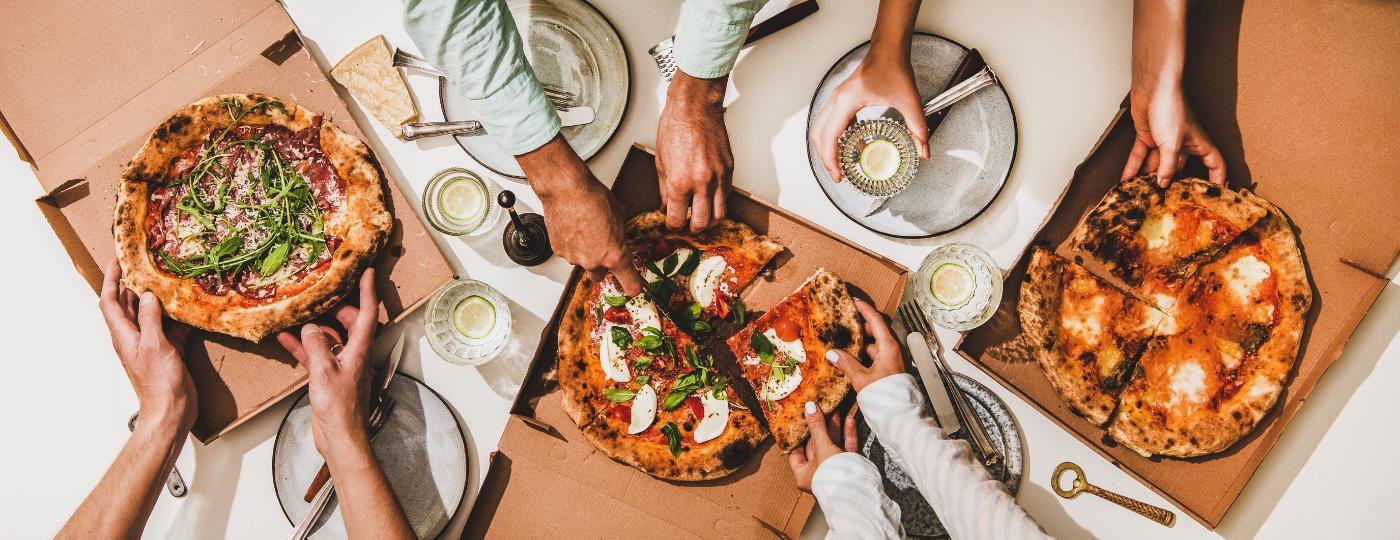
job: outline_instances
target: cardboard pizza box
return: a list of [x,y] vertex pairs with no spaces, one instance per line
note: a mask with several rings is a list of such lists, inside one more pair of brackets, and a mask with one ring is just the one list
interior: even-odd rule
[[[46,194],[36,202],[80,273],[95,290],[100,289],[104,264],[114,256],[112,225],[116,188],[121,170],[156,126],[176,110],[200,98],[221,93],[261,92],[291,101],[320,113],[350,134],[365,139],[338,94],[304,46],[287,14],[275,0],[234,0],[211,3],[164,0],[112,3],[67,0],[50,2],[27,1],[8,5],[0,26],[5,42],[0,48],[0,116],[7,136],[35,171]],[[210,336],[187,354],[186,360],[198,391],[200,412],[192,433],[207,444],[306,384],[306,372],[270,338],[257,345],[226,336]],[[386,175],[388,206],[395,217],[393,234],[377,261],[382,323],[402,316],[455,276],[453,271],[395,180]]]
[[[1400,179],[1385,165],[1400,156],[1400,111],[1393,103],[1400,90],[1400,72],[1392,68],[1400,49],[1393,32],[1400,24],[1400,5],[1354,1],[1322,5],[1292,0],[1280,3],[1198,2],[1191,16],[1185,83],[1188,100],[1227,160],[1232,188],[1247,187],[1284,210],[1297,232],[1315,290],[1300,355],[1280,401],[1251,434],[1223,453],[1186,460],[1167,458],[1146,459],[1106,438],[1106,432],[1074,414],[1049,384],[1033,358],[1023,352],[1016,306],[1028,258],[1024,255],[1007,273],[1004,299],[990,323],[966,335],[956,350],[1042,411],[1069,432],[1210,528],[1217,526],[1327,368],[1339,357],[1348,338],[1388,281],[1384,275],[1400,251]],[[1060,202],[1031,242],[1067,254],[1063,244],[1077,223],[1117,181],[1135,137],[1131,117],[1120,111],[1091,155],[1078,167]],[[1204,177],[1204,171],[1197,168],[1185,172]]]
[[[796,488],[785,455],[768,439],[739,471],[725,478],[691,484],[660,480],[611,459],[587,442],[563,409],[554,372],[559,318],[581,272],[575,268],[558,305],[544,330],[471,514],[464,533],[467,538],[568,537],[591,538],[657,536],[677,538],[797,538],[816,501]],[[798,288],[821,265],[847,281],[853,294],[889,313],[895,311],[909,271],[896,263],[850,243],[819,226],[735,188],[729,199],[729,216],[784,244],[789,250],[779,255],[770,274],[755,281],[742,295],[743,303],[755,312],[769,308]],[[612,188],[629,217],[658,207],[660,203],[654,157],[645,147],[633,145]],[[724,346],[720,339],[710,339],[711,346]]]

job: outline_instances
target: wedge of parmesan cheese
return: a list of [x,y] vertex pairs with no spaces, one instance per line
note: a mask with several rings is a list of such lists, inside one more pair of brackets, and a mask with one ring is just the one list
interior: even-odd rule
[[392,65],[392,50],[384,37],[380,35],[372,38],[349,53],[331,69],[332,78],[349,89],[351,93],[374,117],[397,137],[402,138],[400,126],[418,120],[419,114],[402,74]]

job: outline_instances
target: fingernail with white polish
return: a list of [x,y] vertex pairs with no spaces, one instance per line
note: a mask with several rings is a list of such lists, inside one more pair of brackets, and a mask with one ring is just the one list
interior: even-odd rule
[[817,408],[814,402],[809,401],[805,403],[804,408],[805,413],[809,415],[817,413]]
[[833,364],[839,363],[840,357],[836,350],[832,349],[827,351],[825,355],[826,359]]

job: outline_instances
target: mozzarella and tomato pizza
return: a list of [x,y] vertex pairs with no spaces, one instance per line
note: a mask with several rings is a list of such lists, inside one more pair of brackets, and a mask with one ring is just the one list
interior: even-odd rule
[[[1074,410],[1097,425],[1107,424],[1108,436],[1145,456],[1195,457],[1224,451],[1253,430],[1276,402],[1296,360],[1311,300],[1311,286],[1296,237],[1283,211],[1247,191],[1235,192],[1194,179],[1161,191],[1148,179],[1133,179],[1115,188],[1072,235],[1071,249],[1091,247],[1091,257],[1111,253],[1105,263],[1110,272],[1135,289],[1123,292],[1073,262],[1037,248],[1029,262],[1018,305],[1023,331],[1049,381]],[[1104,218],[1117,225],[1105,228]]]
[[305,322],[329,309],[347,294],[392,231],[392,219],[383,202],[383,177],[377,162],[363,143],[316,114],[292,103],[255,93],[208,97],[184,107],[158,126],[122,174],[116,203],[114,235],[125,286],[137,291],[153,291],[171,318],[205,329],[257,342],[277,330]]

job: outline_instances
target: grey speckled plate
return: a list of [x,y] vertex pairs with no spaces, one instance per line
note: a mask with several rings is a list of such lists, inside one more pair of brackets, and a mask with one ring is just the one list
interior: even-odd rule
[[[582,0],[509,0],[509,8],[522,34],[529,61],[541,83],[562,89],[578,97],[569,106],[591,106],[595,113],[595,120],[587,125],[562,128],[561,133],[582,159],[586,160],[598,153],[611,138],[620,125],[629,99],[630,85],[630,66],[621,38],[609,21],[593,6]],[[489,134],[483,136],[459,136],[455,138],[463,149],[482,165],[503,176],[523,179],[523,173],[513,154],[502,149]],[[439,91],[445,118],[451,121],[479,119],[490,111],[474,111],[446,78],[441,78]]]
[[[373,443],[374,450],[418,538],[432,538],[438,535],[448,523],[462,501],[468,477],[468,457],[463,434],[451,409],[443,399],[420,381],[400,373],[389,388],[397,406]],[[304,393],[292,406],[280,427],[274,444],[272,466],[275,491],[285,516],[294,526],[306,513],[309,506],[302,497],[324,461],[314,447],[311,429],[311,407]],[[347,538],[337,501],[333,500],[313,532],[310,538],[331,539]]]
[[[863,421],[858,427],[858,435],[863,441],[861,452],[882,471],[885,493],[901,508],[901,521],[906,534],[913,537],[945,538],[949,535],[932,509],[906,472],[890,457]],[[1010,410],[993,392],[977,381],[964,375],[955,374],[957,384],[968,398],[975,413],[986,428],[993,443],[1004,456],[1007,473],[1004,483],[1013,495],[1018,491],[1023,469],[1022,441],[1020,431]],[[925,399],[925,413],[932,415],[929,404]]]
[[[951,106],[942,124],[929,138],[931,160],[920,163],[916,177],[910,187],[891,198],[879,212],[867,217],[871,199],[844,182],[838,184],[829,177],[812,142],[808,141],[809,162],[820,186],[838,210],[862,226],[885,235],[904,238],[925,238],[952,231],[968,223],[990,205],[1005,184],[1013,163],[1017,143],[1016,122],[1009,98],[1001,85],[996,83]],[[921,100],[926,102],[943,89],[967,51],[962,45],[937,35],[917,33],[913,36],[911,56]],[[846,54],[831,68],[818,87],[812,101],[808,121],[809,128],[828,100],[832,91],[854,71],[869,49],[868,42]],[[882,108],[868,107],[856,117],[862,119],[879,114]]]

